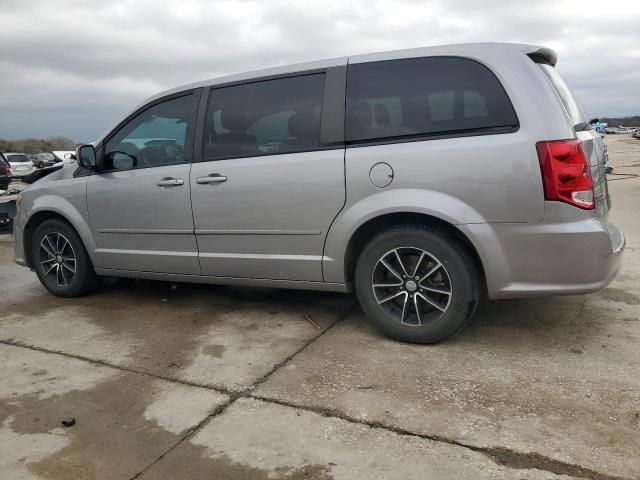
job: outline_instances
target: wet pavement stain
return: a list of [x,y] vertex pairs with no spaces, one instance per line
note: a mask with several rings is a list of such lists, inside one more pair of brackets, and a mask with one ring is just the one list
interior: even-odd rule
[[[40,478],[52,480],[72,479],[77,480],[111,478],[127,478],[141,470],[178,441],[180,436],[160,428],[154,420],[145,420],[144,413],[153,395],[158,392],[159,384],[151,378],[128,374],[119,374],[89,390],[75,390],[40,400],[37,394],[0,400],[0,423],[7,422],[12,431],[23,434],[48,433],[66,436],[69,441],[66,447],[37,462],[27,464],[28,469]],[[76,424],[69,428],[61,427],[61,420],[72,415],[76,420]]]
[[273,470],[262,469],[234,462],[226,454],[218,453],[211,457],[206,447],[195,445],[186,441],[179,449],[179,461],[171,461],[171,454],[164,458],[155,465],[146,473],[139,478],[143,480],[232,480],[333,480],[334,478],[331,474],[331,466],[314,464],[297,467],[280,466]]

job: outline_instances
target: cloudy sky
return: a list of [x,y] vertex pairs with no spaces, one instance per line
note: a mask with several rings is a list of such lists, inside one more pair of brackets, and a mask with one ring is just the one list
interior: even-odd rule
[[235,72],[302,61],[401,48],[478,41],[500,41],[539,44],[555,49],[559,55],[558,69],[581,101],[588,116],[640,115],[640,1],[542,0],[449,0],[445,1],[407,0],[261,0],[176,0],[0,0],[0,138],[66,135],[78,141],[92,141],[145,97],[176,85]]

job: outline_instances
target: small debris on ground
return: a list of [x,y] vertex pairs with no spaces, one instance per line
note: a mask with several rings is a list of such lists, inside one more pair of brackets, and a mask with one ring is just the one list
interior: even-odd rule
[[306,314],[304,317],[309,323],[317,329],[321,329],[320,325],[313,320],[310,315]]
[[74,417],[69,417],[62,420],[61,423],[64,427],[71,427],[75,425],[76,421]]

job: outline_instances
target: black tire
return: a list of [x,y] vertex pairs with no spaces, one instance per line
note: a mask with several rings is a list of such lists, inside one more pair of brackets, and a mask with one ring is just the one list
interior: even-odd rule
[[44,164],[43,162],[39,162],[38,164],[38,168],[44,168]]
[[[92,263],[80,238],[74,229],[67,223],[58,219],[49,219],[38,226],[34,234],[31,246],[31,255],[33,266],[40,281],[47,290],[56,296],[65,297],[76,297],[81,296],[95,286],[97,278]],[[45,236],[55,244],[56,235],[61,237],[68,242],[68,246],[61,240],[59,245],[64,245],[61,249],[63,258],[71,258],[72,254],[75,259],[75,271],[72,275],[70,270],[61,264],[55,269],[53,264],[58,261],[50,261],[52,256],[40,247],[44,239],[49,249],[53,251],[52,245],[45,240]],[[65,261],[64,265],[74,265],[69,261]],[[62,270],[62,274],[57,274],[58,270]],[[49,271],[52,267],[56,271]],[[48,262],[43,265],[43,261]],[[58,280],[62,280],[60,285]]]
[[[466,248],[444,230],[437,228],[429,229],[419,226],[399,226],[383,232],[375,237],[366,245],[357,261],[355,275],[355,287],[358,299],[366,315],[383,333],[397,340],[420,344],[437,343],[459,333],[471,319],[478,303],[480,294],[480,281],[475,261]],[[397,250],[403,258],[410,281],[399,279],[379,260],[383,257],[396,273],[404,273],[391,264]],[[422,290],[422,287],[451,292],[449,295]],[[422,274],[426,275],[418,282],[413,281],[411,274]],[[393,295],[397,287],[399,297],[390,302],[385,300]],[[446,307],[444,313],[427,300],[425,296],[438,304],[440,309]],[[382,273],[392,280],[374,280],[374,275],[379,279]],[[401,282],[402,286],[386,287],[391,282]],[[412,314],[411,324],[401,323],[400,317],[408,323]],[[386,285],[374,289],[373,283]],[[438,262],[444,268],[437,271]],[[428,274],[434,267],[436,273]],[[407,304],[410,294],[412,303]],[[400,305],[404,302],[406,312]],[[418,261],[415,257],[427,259]],[[439,282],[433,284],[433,278]],[[408,271],[415,268],[415,272]]]

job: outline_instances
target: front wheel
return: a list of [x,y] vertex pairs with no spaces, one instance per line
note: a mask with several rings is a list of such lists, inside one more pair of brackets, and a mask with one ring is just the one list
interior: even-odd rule
[[479,299],[479,279],[474,260],[467,250],[453,237],[440,229],[407,226],[394,228],[378,235],[367,244],[357,262],[355,276],[355,285],[358,298],[364,311],[373,323],[387,335],[398,340],[416,343],[436,343],[454,335],[463,329],[472,317]]
[[56,219],[52,219],[44,222],[35,230],[31,247],[32,263],[40,281],[47,290],[55,295],[63,297],[76,297],[82,295],[95,285],[96,275],[89,257],[80,238],[73,228],[63,221]]

